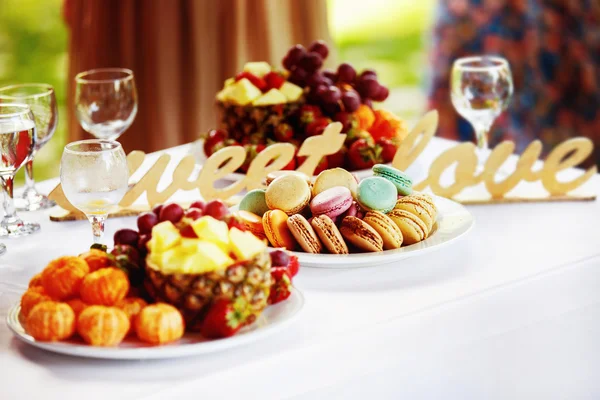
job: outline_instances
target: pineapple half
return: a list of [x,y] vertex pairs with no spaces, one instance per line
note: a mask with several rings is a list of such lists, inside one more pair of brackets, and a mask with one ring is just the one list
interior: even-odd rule
[[242,297],[250,307],[250,322],[256,319],[266,307],[271,285],[271,263],[266,244],[248,232],[242,232],[236,228],[228,229],[227,224],[211,217],[205,216],[193,222],[192,226],[199,239],[182,238],[176,226],[167,221],[154,226],[151,239],[148,244],[149,251],[146,261],[146,269],[145,288],[153,299],[171,304],[179,309],[185,318],[187,330],[198,330],[206,312],[215,298],[227,298],[234,301]]

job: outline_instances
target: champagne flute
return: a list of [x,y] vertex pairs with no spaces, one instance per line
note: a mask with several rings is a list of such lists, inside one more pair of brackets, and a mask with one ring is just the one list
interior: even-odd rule
[[42,194],[37,191],[33,175],[33,162],[36,154],[52,137],[56,129],[58,121],[58,112],[54,89],[51,85],[43,84],[30,83],[7,86],[0,89],[0,102],[19,103],[23,103],[29,105],[34,115],[36,131],[36,141],[31,160],[26,163],[25,170],[26,182],[24,191],[15,199],[16,209],[19,211],[32,211],[40,209],[46,209],[55,205],[55,203]]
[[483,169],[484,160],[488,152],[488,135],[495,120],[507,107],[513,92],[513,83],[511,71],[508,62],[504,58],[493,56],[474,56],[457,59],[454,63],[451,74],[451,99],[456,111],[472,125],[475,131],[478,152],[479,170]]
[[137,113],[137,92],[133,73],[130,69],[118,68],[104,68],[85,71],[75,76],[76,86],[75,104],[77,117],[83,129],[98,139],[116,140],[132,123]]
[[17,237],[31,234],[40,228],[39,224],[22,221],[17,215],[13,201],[13,184],[15,175],[19,169],[31,159],[35,145],[36,138],[34,117],[29,105],[24,104],[0,103],[0,149],[1,153],[0,170],[0,177],[4,194],[3,206],[5,214],[3,219],[0,223],[0,237]]
[[109,212],[117,206],[127,191],[129,174],[126,156],[120,144],[116,141],[92,139],[74,142],[66,145],[61,159],[60,176],[63,192],[72,205],[84,213],[92,225],[94,243],[101,243],[103,237],[105,221]]

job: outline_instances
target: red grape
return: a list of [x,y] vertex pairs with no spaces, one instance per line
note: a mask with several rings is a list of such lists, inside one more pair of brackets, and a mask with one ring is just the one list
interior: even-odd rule
[[152,235],[150,234],[142,234],[139,239],[137,247],[139,251],[145,253],[148,251],[147,247],[147,243],[152,237]]
[[200,200],[193,202],[190,206],[190,208],[196,208],[202,210],[203,212],[206,206],[206,203]]
[[139,233],[133,229],[129,229],[125,228],[126,229],[121,229],[115,232],[113,239],[115,245],[122,244],[130,245],[136,247],[138,243],[139,237]]
[[342,95],[341,99],[344,106],[345,110],[346,111],[351,113],[355,111],[359,108],[361,101],[360,102],[360,97],[355,91],[351,90],[347,91],[345,91]]
[[381,102],[385,100],[386,100],[389,95],[389,90],[386,86],[380,85],[377,91],[377,93],[371,98],[375,101]]
[[[334,115],[341,110],[340,106],[336,103],[332,103],[330,104],[326,104],[322,105],[322,109],[325,115],[332,116]],[[317,174],[315,171],[315,175]]]
[[292,67],[296,66],[306,53],[306,49],[300,44],[296,44],[296,45],[289,49],[289,50],[283,61],[283,64],[286,69],[291,70]]
[[[135,246],[127,245],[123,244],[115,245],[113,249],[111,250],[110,254],[116,257],[123,257],[129,262],[134,264],[139,265],[140,260],[140,256],[139,252],[137,248],[138,242]],[[116,259],[119,260],[119,258]]]
[[212,200],[206,204],[205,215],[209,215],[218,220],[222,220],[229,212],[228,208],[223,201],[219,200]]
[[182,218],[184,214],[183,208],[179,205],[175,203],[171,203],[163,206],[162,210],[161,210],[159,218],[161,222],[166,221],[170,221],[174,224],[178,223]]
[[366,77],[358,82],[357,86],[357,90],[362,97],[371,98],[376,95],[379,89],[379,84],[375,78],[371,77]]
[[372,103],[371,99],[362,99],[362,104],[363,104],[371,108],[372,108]]
[[322,99],[325,104],[336,104],[341,98],[341,91],[338,87],[334,86],[330,86],[323,92],[322,97]]
[[292,72],[289,78],[289,81],[297,85],[302,87],[305,85],[308,74],[305,69],[299,68],[295,68]]
[[312,52],[305,54],[299,62],[299,66],[307,71],[311,72],[318,70],[322,66],[323,60],[321,56],[317,53]]
[[140,233],[142,234],[151,233],[152,229],[159,221],[157,215],[152,212],[147,212],[138,216],[137,221],[137,226]]
[[158,218],[163,207],[163,204],[157,204],[152,210],[153,214],[154,213]]
[[314,52],[319,54],[322,58],[323,59],[327,58],[329,51],[327,44],[322,40],[317,40],[310,45],[308,49],[309,52]]
[[270,252],[272,267],[287,267],[290,257],[289,253],[284,250],[275,250]]
[[204,141],[203,148],[206,155],[209,156],[213,154],[215,150],[215,146],[223,142],[227,137],[227,133],[223,130],[216,130],[214,129],[209,131]]
[[198,219],[204,215],[204,214],[203,210],[196,208],[189,208],[185,213],[184,217],[194,220]]
[[334,120],[339,122],[343,124],[342,132],[347,133],[350,129],[352,126],[352,118],[350,113],[348,112],[339,112],[335,114]]
[[340,64],[337,71],[338,79],[342,82],[350,83],[354,81],[356,77],[356,73],[355,69],[349,64],[347,63],[344,63]]
[[323,75],[324,76],[332,80],[332,82],[336,82],[338,78],[337,73],[330,69],[325,69],[321,71]]
[[197,236],[195,232],[190,224],[186,224],[180,231],[181,236],[188,238],[197,238]]
[[371,77],[377,79],[377,75],[375,71],[371,69],[366,69],[360,74],[360,78],[363,79],[369,77]]

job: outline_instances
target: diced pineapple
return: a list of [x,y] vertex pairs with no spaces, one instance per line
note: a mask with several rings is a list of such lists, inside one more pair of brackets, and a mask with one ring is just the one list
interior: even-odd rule
[[227,87],[235,83],[235,78],[231,77],[233,78],[229,78],[224,81],[224,87]]
[[258,77],[262,77],[271,71],[271,66],[266,62],[249,62],[244,65],[243,71],[249,72],[250,73]]
[[210,216],[204,216],[191,223],[192,228],[198,237],[200,239],[213,242],[224,250],[227,250],[229,246],[229,236],[227,223],[216,219]]
[[232,101],[240,105],[245,105],[251,102],[261,96],[262,92],[247,79],[243,78],[227,88],[232,90],[227,94],[227,99]]
[[255,106],[265,106],[269,105],[282,104],[287,102],[287,98],[277,89],[273,88],[255,100],[251,103]]
[[230,85],[225,87],[222,90],[217,93],[216,98],[218,101],[225,102],[231,100],[232,100],[232,95],[236,88],[232,85]]
[[152,230],[152,237],[151,242],[153,242],[149,247],[151,252],[156,252],[158,253],[163,252],[179,244],[181,240],[181,236],[178,229],[169,221],[164,221],[154,226]]
[[180,245],[178,246],[161,253],[154,259],[153,257],[152,262],[156,259],[157,263],[163,271],[180,271],[189,255],[181,251]]
[[298,100],[301,96],[303,92],[302,88],[290,82],[285,81],[279,90],[286,98],[288,102],[293,102]]
[[181,272],[186,273],[201,273],[213,271],[219,269],[224,268],[234,263],[234,261],[218,246],[214,243],[203,240],[198,240],[196,244],[196,252],[193,254],[188,254],[184,262],[181,267]]
[[238,260],[246,260],[250,259],[262,251],[264,251],[266,247],[265,243],[256,237],[255,235],[248,231],[241,231],[234,227],[229,231],[230,243],[230,249],[235,255]]

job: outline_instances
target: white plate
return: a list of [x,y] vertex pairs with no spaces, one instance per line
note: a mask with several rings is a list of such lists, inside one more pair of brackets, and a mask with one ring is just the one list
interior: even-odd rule
[[75,356],[104,359],[124,359],[133,360],[174,358],[215,352],[246,344],[264,338],[288,325],[298,314],[304,304],[304,299],[301,292],[294,288],[291,295],[287,300],[272,306],[268,306],[255,323],[242,329],[234,337],[216,340],[205,340],[199,334],[187,333],[177,343],[161,346],[146,345],[136,339],[127,339],[117,347],[99,347],[89,346],[75,340],[60,342],[43,342],[37,341],[26,333],[19,320],[20,305],[17,304],[10,309],[7,316],[7,324],[17,338],[31,345],[48,351]]
[[432,251],[437,250],[449,244],[470,231],[474,225],[474,217],[464,206],[451,200],[437,196],[433,196],[438,213],[436,222],[429,237],[424,241],[398,249],[379,252],[350,254],[346,255],[324,254],[313,254],[301,252],[294,252],[297,256],[302,267],[346,269],[375,266],[394,262],[411,257],[425,254]]

